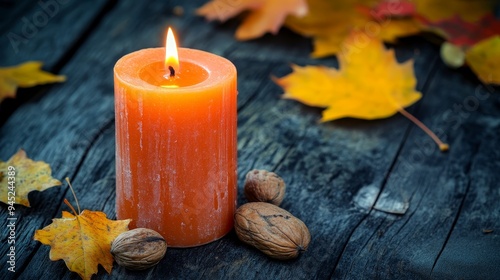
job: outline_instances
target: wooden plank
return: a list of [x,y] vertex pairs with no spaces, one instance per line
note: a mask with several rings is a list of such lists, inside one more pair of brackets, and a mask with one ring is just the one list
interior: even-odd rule
[[[45,0],[43,1],[17,1],[8,5],[1,14],[5,15],[9,24],[2,25],[0,40],[0,45],[4,46],[0,52],[1,67],[16,65],[28,60],[38,60],[44,63],[44,69],[57,73],[60,69],[74,53],[79,44],[84,41],[89,30],[95,26],[106,11],[112,6],[113,2],[105,0],[91,1]],[[34,102],[41,98],[46,90],[56,85],[48,85],[32,88],[18,90],[17,99],[6,99],[0,105],[0,125],[22,104],[27,103],[30,99]]]
[[[205,246],[191,249],[169,249],[167,258],[151,272],[130,272],[118,267],[110,278],[131,276],[155,278],[154,274],[177,278],[188,278],[199,277],[216,278],[240,275],[256,278],[265,278],[272,274],[278,277],[305,277],[313,275],[323,278],[330,275],[333,263],[342,250],[343,233],[350,232],[360,219],[366,215],[366,211],[357,209],[350,203],[355,193],[354,189],[362,187],[367,179],[383,180],[384,169],[388,169],[389,165],[381,164],[389,159],[380,156],[385,153],[395,155],[397,151],[397,145],[382,145],[382,150],[376,143],[380,141],[387,143],[404,137],[405,130],[392,130],[384,121],[375,126],[362,121],[349,121],[338,124],[317,125],[318,111],[291,101],[279,99],[280,89],[267,78],[272,74],[281,75],[289,71],[286,63],[272,63],[263,69],[262,62],[251,60],[247,58],[231,58],[242,71],[244,79],[240,79],[240,93],[245,103],[239,114],[240,130],[239,137],[240,165],[240,184],[247,170],[255,168],[277,169],[289,183],[289,194],[284,207],[309,223],[315,239],[308,253],[298,260],[291,262],[280,262],[271,260],[253,249],[238,242],[233,233],[221,240]],[[104,156],[114,149],[112,135],[107,135],[102,148],[99,141],[93,144],[76,178],[91,178],[98,181],[92,170],[104,168],[101,174],[112,172],[114,165],[100,165],[92,155]],[[51,270],[60,271],[62,277],[69,277],[74,274],[67,273],[62,262],[47,264],[48,248],[43,247],[35,255],[22,276],[29,277],[31,272],[50,265]],[[370,164],[356,165],[364,162],[368,158],[362,151],[354,152],[362,147],[368,147],[371,154],[377,155],[377,159]],[[86,199],[92,204],[95,193],[82,190],[82,186],[76,185],[77,191],[84,194]],[[111,217],[113,203],[105,203],[98,198],[96,207],[111,208]],[[388,121],[397,125],[409,126],[403,118]],[[347,183],[354,179],[360,179],[355,185]],[[240,188],[240,204],[245,202]],[[422,63],[430,57],[425,56],[418,62]],[[257,95],[253,98],[244,98],[248,94]],[[352,130],[351,125],[365,130]],[[338,184],[338,188],[324,187]],[[99,103],[109,103],[107,98]],[[338,152],[332,149],[338,144]],[[370,177],[363,178],[365,174],[371,174]],[[329,174],[331,168],[337,171]],[[263,87],[255,89],[260,83]],[[421,73],[425,78],[425,69]],[[372,170],[374,166],[380,171]]]
[[0,34],[7,35],[6,31],[10,29],[10,28],[17,20],[21,20],[24,15],[25,17],[30,10],[35,6],[37,1],[33,0],[27,1],[22,1],[0,0],[0,13],[2,16],[2,20],[0,23]]
[[496,279],[500,273],[500,236],[498,232],[500,225],[500,204],[498,203],[500,175],[497,170],[500,165],[500,153],[498,147],[500,140],[498,136],[500,129],[500,97],[498,93],[498,89],[476,85],[468,90],[466,94],[455,100],[462,105],[460,127],[456,128],[467,132],[458,132],[463,140],[474,143],[474,152],[464,168],[467,184],[465,192],[460,193],[461,202],[458,211],[454,212],[455,217],[444,247],[434,265],[432,272],[432,277],[441,278],[450,278],[449,275],[459,275],[464,279]]
[[[18,64],[28,60],[39,60],[44,62],[44,69],[57,73],[61,67],[74,52],[74,48],[86,37],[86,33],[98,20],[112,1],[88,1],[75,3],[66,1],[47,0],[35,3],[23,2],[16,2],[13,13],[7,13],[11,16],[18,15],[17,11],[24,11],[20,16],[12,19],[12,25],[7,25],[8,29],[2,29],[3,34],[0,38],[0,44],[6,47],[0,53],[0,60],[3,66],[9,66]],[[0,124],[4,122],[13,111],[22,104],[27,102],[31,98],[39,98],[49,86],[45,86],[18,90],[17,99],[8,99],[0,104]]]
[[[26,60],[40,60],[44,62],[47,69],[53,70],[53,68],[66,53],[72,48],[75,43],[80,41],[89,27],[93,28],[93,22],[100,19],[97,17],[102,13],[108,4],[113,2],[104,0],[85,1],[53,0],[46,0],[44,1],[31,1],[16,2],[13,6],[13,13],[5,11],[10,16],[9,20],[10,25],[6,28],[1,28],[0,44],[5,47],[0,54],[0,61],[2,61],[2,66],[18,64]],[[21,14],[17,13],[18,9],[23,12]]]
[[[69,147],[60,152],[40,149],[47,153],[51,152],[56,153],[51,158],[59,159],[52,164],[58,174],[67,174],[76,173],[80,176],[88,178],[89,182],[100,179],[99,175],[86,170],[88,166],[95,167],[101,166],[92,155],[93,150],[99,143],[94,141],[112,122],[112,99],[111,80],[104,78],[96,81],[100,87],[88,83],[92,79],[86,79],[90,71],[95,77],[106,77],[105,73],[95,69],[108,69],[118,57],[92,57],[94,53],[108,48],[108,42],[102,40],[107,34],[106,28],[113,26],[121,28],[130,22],[119,23],[111,17],[88,44],[88,50],[78,54],[65,70],[74,74],[72,82],[65,84],[61,90],[52,92],[40,102],[49,108],[48,112],[54,112],[59,108],[69,108],[62,112],[63,116],[46,117],[46,121],[53,127],[59,130],[65,136],[54,139],[46,139],[30,140],[37,143],[41,140],[49,146]],[[268,101],[277,100],[272,96],[267,94],[268,88],[277,88],[269,82],[260,93],[260,98],[255,98],[256,102],[246,107],[247,116],[241,114],[242,124],[249,127],[248,134],[242,136],[242,145],[241,149],[246,152],[246,156],[241,157],[244,163],[247,156],[250,162],[245,165],[252,168],[258,165],[272,169],[279,166],[286,154],[281,152],[289,146],[302,138],[301,134],[293,135],[297,130],[304,131],[307,125],[314,123],[317,117],[317,109],[310,113],[305,122],[299,117],[292,121],[287,121],[289,117],[296,116],[292,114],[280,116],[280,110],[287,111],[293,108],[296,112],[306,110],[303,106],[286,101],[279,101],[283,104],[271,117],[281,116],[270,121],[263,115],[254,114],[263,109],[271,110],[276,105]],[[194,276],[199,275],[200,268],[212,267],[214,261],[219,257],[218,261],[225,265],[213,271],[206,271],[206,276],[227,275],[231,272],[235,273],[248,270],[248,266],[257,260],[260,267],[266,269],[257,271],[268,271],[272,275],[292,276],[298,271],[303,271],[299,275],[316,271],[324,262],[316,262],[315,266],[310,265],[316,255],[310,252],[308,261],[294,262],[301,265],[297,266],[292,263],[284,263],[272,261],[252,249],[238,243],[233,235],[225,239],[207,246],[188,250],[175,250],[168,266],[160,266],[155,273],[163,273],[163,268],[168,269],[167,274],[172,275]],[[74,275],[67,272],[61,263],[51,263],[47,259],[48,248],[44,246],[39,251],[35,251],[33,259],[23,272],[22,276],[29,277],[34,272],[48,266],[58,266],[59,269],[54,268],[55,275],[67,276]],[[77,192],[85,194],[82,201],[99,202],[85,184],[75,184]],[[39,194],[39,201],[50,201],[50,197],[60,203],[62,190],[52,190]],[[254,162],[257,146],[265,154],[267,149],[278,153],[265,165],[267,158],[263,156],[256,159],[264,162]],[[110,30],[115,43],[121,40],[125,43],[138,39],[132,38],[118,37],[127,31]],[[247,69],[253,73],[262,73],[262,66],[258,64],[253,70],[251,63],[240,61],[239,68]],[[51,206],[42,217],[43,225],[48,223],[47,213],[51,213],[57,217],[61,209],[56,210]],[[312,209],[316,202],[310,198],[304,207],[299,204],[291,203],[297,211],[306,206]],[[284,130],[284,135],[292,138],[288,141],[277,141],[276,131]],[[113,13],[120,14],[131,8],[131,5],[124,4]],[[12,123],[18,123],[17,116],[23,113],[29,113],[34,110],[22,110],[11,118]],[[253,131],[268,137],[256,138],[262,141],[251,141],[246,138],[253,138]],[[70,88],[75,90],[70,98],[62,98],[64,93]],[[134,6],[134,10],[139,14],[148,12],[148,9],[139,7]],[[144,20],[142,24],[135,28],[140,30],[151,24]],[[218,254],[206,261],[199,266],[199,262],[206,259],[207,254]],[[236,263],[234,256],[239,255],[241,251],[245,252],[245,259],[238,258]],[[52,132],[49,127],[42,127],[40,131]],[[145,32],[143,39],[147,41],[146,37],[155,31]],[[313,180],[314,173],[308,175],[307,179]],[[95,153],[105,158],[107,153]],[[254,80],[262,80],[260,74]],[[60,129],[65,122],[69,126]],[[375,135],[381,135],[383,131],[377,131]],[[300,153],[308,152],[309,146]],[[30,222],[30,226],[35,225],[39,222]],[[79,162],[76,171],[74,162]],[[323,199],[323,204],[328,204],[327,199]],[[113,169],[114,165],[108,165],[108,169]],[[191,270],[186,270],[185,266],[191,266]],[[117,271],[127,274],[123,269]],[[403,132],[397,132],[402,138]],[[314,188],[320,188],[318,182]],[[95,92],[89,96],[87,92]],[[90,128],[90,124],[98,124]],[[351,140],[347,136],[344,141]],[[239,262],[243,265],[235,267]],[[90,55],[91,63],[87,62]],[[246,122],[245,117],[251,118]],[[89,114],[81,115],[85,111]],[[353,173],[357,170],[354,166]],[[290,159],[289,164],[294,162]],[[254,115],[259,116],[252,119]],[[317,133],[312,136],[317,137]],[[265,146],[271,144],[271,147]]]
[[[0,118],[3,122],[17,107],[21,106],[11,118],[0,129],[0,158],[5,161],[20,148],[26,149],[30,158],[47,161],[58,169],[58,160],[53,157],[54,152],[61,149],[58,145],[65,136],[59,133],[62,126],[50,124],[50,119],[61,117],[60,107],[49,109],[47,104],[51,104],[51,100],[42,101],[40,95],[52,86],[45,86],[23,91],[16,100],[5,100],[0,106]],[[71,45],[82,39],[82,34],[85,30],[99,15],[106,7],[106,1],[95,2],[86,1],[68,3],[61,7],[58,13],[25,44],[19,47],[19,53],[9,47],[3,48],[0,54],[0,60],[7,65],[16,64],[26,60],[35,59],[42,59],[46,64],[45,69],[55,69],[57,64],[63,65],[65,56],[71,53]],[[53,200],[47,195],[45,203],[37,200],[31,208],[17,207],[16,214],[19,218],[16,231],[18,244],[16,265],[18,269],[22,267],[29,261],[32,253],[39,245],[32,241],[33,233],[43,222],[48,221],[54,216],[59,205],[63,192],[60,188],[56,188],[51,194],[55,196],[59,195],[59,199]],[[77,164],[80,158],[74,158],[70,148],[66,154],[68,162],[63,162],[62,165],[67,165],[71,162]],[[11,30],[15,32],[22,29],[23,21],[16,21]],[[7,36],[1,36],[0,41],[3,46],[10,46]],[[0,207],[0,215],[6,216],[6,208]],[[7,251],[7,246],[2,246],[0,250],[4,256]],[[64,172],[54,174],[58,178],[64,178],[65,174]],[[7,220],[1,220],[0,225],[5,228]],[[37,95],[37,97],[23,96],[23,93]],[[28,9],[28,15],[33,11]],[[29,197],[36,197],[37,193]],[[25,4],[19,4],[22,8]],[[60,37],[60,33],[66,35]],[[27,104],[20,106],[29,100]],[[35,11],[40,7],[36,6]],[[79,17],[79,21],[74,20]],[[63,123],[62,118],[59,123]]]
[[[239,71],[239,181],[241,186],[245,172],[252,168],[264,168],[276,171],[283,176],[288,185],[288,193],[283,207],[305,221],[314,236],[309,251],[297,260],[289,262],[274,261],[238,241],[233,233],[218,241],[205,246],[189,249],[169,249],[166,258],[154,269],[143,272],[131,272],[119,267],[108,277],[101,268],[99,278],[123,279],[130,278],[227,278],[244,277],[261,279],[268,278],[328,278],[340,259],[338,275],[352,275],[367,271],[354,263],[360,258],[350,258],[353,245],[366,243],[364,232],[375,238],[384,227],[380,225],[380,219],[391,224],[398,222],[393,216],[368,210],[354,203],[359,190],[372,186],[376,195],[382,186],[409,128],[421,139],[427,139],[401,116],[374,122],[348,120],[318,125],[319,110],[306,107],[292,101],[279,99],[281,90],[268,79],[270,74],[281,76],[290,71],[287,65],[289,57],[301,63],[314,63],[303,48],[309,42],[303,38],[296,46],[287,47],[279,43],[281,37],[267,37],[258,43],[235,43],[231,38],[235,23],[221,26],[207,25],[199,18],[171,16],[172,7],[182,2],[141,3],[123,0],[113,9],[62,71],[72,78],[68,82],[51,90],[41,99],[21,107],[1,129],[0,156],[5,159],[22,146],[34,153],[30,156],[51,162],[56,178],[71,176],[83,208],[104,211],[114,218],[114,127],[112,69],[115,61],[124,54],[140,48],[163,45],[160,37],[167,23],[175,25],[184,46],[204,49],[228,56],[236,65]],[[32,209],[20,209],[20,230],[19,265],[24,267],[16,276],[41,279],[78,278],[76,274],[68,272],[62,261],[52,263],[48,258],[49,248],[31,240],[34,230],[47,225],[52,217],[59,217],[61,209],[68,210],[61,203],[63,197],[72,198],[64,188],[55,188],[31,196],[34,202]],[[415,43],[420,53],[416,58],[417,75],[422,89],[429,76],[429,64],[438,51],[421,41],[410,41],[398,47],[400,58],[412,57]],[[413,255],[400,254],[391,258],[402,270],[395,276],[413,269],[407,265]],[[394,266],[389,260],[379,260],[382,256],[365,254],[366,263],[376,267],[375,260]],[[410,202],[409,216],[416,212],[417,192]],[[419,185],[404,185],[404,193],[414,193]],[[393,190],[388,187],[397,183],[392,172],[384,191]],[[407,240],[411,248],[420,247],[422,239]],[[407,235],[419,230],[425,231],[420,227],[408,228],[401,226]],[[401,169],[402,178],[412,178],[414,173],[396,166]],[[186,13],[192,12],[199,3],[187,3]],[[346,263],[353,264],[354,273],[345,273]],[[278,47],[261,50],[261,46],[270,42]],[[240,186],[239,203],[245,202]],[[429,184],[426,191],[431,192],[435,186]],[[326,60],[326,64],[335,65],[335,60]],[[463,159],[472,153],[466,148]],[[447,233],[438,232],[440,237],[446,239]],[[40,275],[40,271],[52,272]],[[290,34],[285,33],[285,42]]]
[[[245,266],[246,271],[256,271],[251,277],[263,278],[258,271],[279,271],[280,277],[315,278],[326,278],[330,276],[351,232],[365,216],[367,212],[353,204],[356,192],[363,187],[370,185],[376,189],[380,188],[385,176],[398,149],[398,143],[403,139],[408,122],[402,118],[395,118],[374,122],[347,120],[320,125],[316,123],[319,117],[318,110],[307,108],[294,102],[283,100],[276,103],[264,98],[265,103],[271,103],[268,107],[255,100],[256,109],[240,113],[240,118],[258,119],[251,125],[243,125],[239,135],[244,135],[246,129],[251,128],[251,134],[243,139],[254,143],[241,149],[240,158],[240,171],[260,166],[270,169],[276,169],[285,179],[289,186],[287,195],[283,207],[303,219],[310,227],[313,237],[312,245],[302,259],[291,267],[269,268],[261,259],[255,259]],[[426,43],[420,46],[422,56],[417,57],[417,75],[423,84],[428,74],[429,64],[434,54]],[[269,155],[255,160],[255,154],[272,154],[274,145],[282,145],[289,144],[277,150],[281,153],[286,149],[286,156],[276,165],[269,165]],[[399,54],[401,58],[413,54],[413,46]],[[274,74],[281,76],[285,69],[283,65]],[[262,89],[263,97],[274,90]],[[257,114],[259,109],[266,113]],[[391,129],[396,126],[402,129]]]
[[[92,145],[92,149],[88,150],[82,163],[80,172],[72,178],[72,183],[82,209],[97,211],[102,211],[107,214],[109,219],[116,219],[114,206],[115,186],[114,168],[115,164],[114,159],[115,152],[114,147],[114,123],[102,129]],[[48,260],[50,246],[41,245],[36,247],[32,257],[22,270],[19,278],[31,279],[35,276],[40,279],[79,279],[78,275],[69,271],[62,260],[56,262]],[[61,211],[71,211],[68,207],[55,202],[57,210],[53,217],[61,218]],[[70,192],[63,195],[76,207],[75,202]],[[31,241],[28,243],[34,247],[40,243],[36,241]],[[51,271],[45,275],[40,275],[39,271]],[[100,267],[100,274],[105,276],[106,272]],[[50,196],[39,199],[51,200]],[[44,222],[50,224],[50,220]],[[31,223],[31,227],[34,227],[34,223]],[[116,271],[112,273],[116,276]]]
[[439,70],[429,87],[425,89],[424,96],[416,116],[448,140],[451,147],[449,153],[440,153],[427,136],[416,127],[413,127],[383,190],[387,198],[407,201],[410,207],[404,216],[386,214],[373,210],[355,230],[334,275],[340,278],[408,278],[435,277],[441,279],[495,279],[498,274],[498,254],[500,247],[497,234],[485,235],[481,233],[482,227],[498,228],[499,207],[495,195],[498,183],[498,175],[493,170],[498,169],[500,157],[496,148],[500,143],[500,138],[492,136],[498,134],[500,115],[498,108],[500,97],[495,92],[489,93],[470,72],[450,70],[440,63]]
[[[158,13],[158,9],[171,10],[174,3],[144,3],[140,6],[134,1],[124,1],[112,11],[113,15],[104,19],[98,29],[92,31],[91,39],[85,42],[81,48],[83,52],[78,51],[67,66],[63,67],[62,72],[68,75],[68,81],[52,89],[42,98],[20,107],[1,128],[0,157],[7,160],[20,146],[28,151],[29,156],[37,160],[44,160],[51,164],[56,178],[75,177],[83,165],[90,148],[101,134],[114,123],[113,100],[112,68],[117,59],[127,53],[142,48],[162,45],[160,36],[164,31],[164,14]],[[61,206],[63,197],[67,194],[67,188],[54,188],[45,192],[30,195],[33,207],[29,209],[21,208],[15,213],[20,216],[17,240],[19,245],[16,250],[19,256],[15,264],[20,268],[15,276],[23,275],[28,278],[39,277],[39,272],[49,264],[54,264],[49,261],[47,251],[37,254],[41,244],[32,240],[34,231],[50,223],[52,218],[60,216]],[[62,267],[53,274],[41,276],[52,279],[61,271],[69,274],[64,265],[53,263]],[[92,183],[101,179],[100,174],[91,173],[89,179]],[[83,185],[77,188],[77,192],[87,194],[89,186]],[[182,27],[189,23],[172,17],[172,22],[180,22],[177,26]],[[43,262],[33,262],[39,255]],[[87,198],[92,201],[93,196],[84,196],[83,201]],[[1,247],[2,254],[6,253],[7,248]],[[110,155],[106,159],[114,160],[114,156]],[[131,32],[142,36],[130,36]],[[112,53],[109,46],[115,46]],[[107,168],[114,169],[114,163]],[[200,33],[191,33],[194,37]],[[109,151],[115,151],[112,146]],[[38,268],[32,270],[32,265]]]
[[[464,129],[470,129],[478,134],[468,136],[475,138],[474,142],[478,144],[477,151],[472,157],[470,164],[470,170],[467,175],[468,183],[466,193],[461,196],[462,200],[448,239],[432,271],[432,277],[443,279],[451,279],[450,275],[459,275],[463,279],[496,279],[500,273],[500,236],[498,232],[500,227],[500,206],[498,202],[500,175],[497,170],[500,165],[500,159],[498,131],[500,131],[500,119],[482,114],[479,118],[465,125]],[[497,107],[486,105],[490,109],[499,111]],[[483,100],[484,104],[494,100]],[[497,104],[500,99],[496,96]],[[498,94],[497,91],[490,94]]]

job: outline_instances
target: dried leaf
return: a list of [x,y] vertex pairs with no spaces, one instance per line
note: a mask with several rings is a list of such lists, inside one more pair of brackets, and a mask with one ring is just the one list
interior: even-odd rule
[[312,56],[317,58],[337,54],[340,50],[341,44],[352,30],[361,30],[370,36],[378,38],[386,42],[394,43],[399,38],[418,34],[422,28],[417,15],[422,13],[432,20],[439,20],[456,14],[467,20],[477,20],[489,12],[493,8],[492,1],[477,1],[453,0],[452,3],[440,1],[428,0],[402,1],[356,0],[341,0],[335,1],[309,0],[309,13],[304,17],[298,18],[292,16],[287,18],[285,25],[298,33],[308,37],[312,37],[314,42],[314,49]]
[[[15,192],[15,204],[19,204],[30,207],[28,195],[31,191],[42,191],[55,186],[59,186],[62,184],[59,180],[52,178],[50,165],[41,161],[36,162],[28,158],[24,150],[20,149],[17,153],[10,158],[7,162],[0,161],[0,185],[12,187],[13,188],[4,187],[0,188],[0,201],[1,201],[7,204],[13,204],[8,199],[9,196],[8,191]],[[9,165],[15,168],[14,173],[11,177],[9,174]],[[8,179],[13,177],[15,179]]]
[[279,1],[269,0],[239,0],[235,1],[219,0],[212,0],[200,8],[196,12],[198,15],[203,16],[209,21],[217,19],[222,22],[237,15],[246,10],[250,10],[249,14],[244,20],[237,30],[235,36],[239,40],[248,40],[260,37],[269,31],[273,34],[277,33],[288,15],[302,16],[306,14],[308,9],[306,0],[283,0]]
[[423,15],[428,19],[432,21],[437,21],[453,17],[454,16],[458,16],[463,19],[470,22],[478,20],[493,10],[495,6],[495,0],[476,0],[472,1],[468,0],[451,0],[447,1],[425,0],[415,0],[416,9],[418,14]]
[[417,34],[421,31],[423,26],[418,22],[419,15],[424,15],[431,21],[441,20],[457,15],[467,21],[476,21],[492,10],[494,6],[494,0],[480,0],[476,1],[460,0],[454,0],[445,2],[432,0],[397,1],[385,0],[307,0],[288,0],[284,1],[264,0],[238,0],[234,1],[220,0],[213,0],[196,11],[200,15],[204,16],[209,20],[217,19],[224,21],[246,10],[250,10],[249,15],[238,29],[235,38],[242,40],[253,39],[261,36],[268,31],[276,34],[285,19],[285,26],[304,36],[313,38],[314,48],[312,56],[318,58],[338,54],[341,44],[352,30],[362,30],[368,35],[392,43],[396,42],[398,38]]
[[311,106],[325,107],[321,121],[325,122],[347,117],[371,120],[389,117],[400,112],[425,130],[436,142],[442,150],[447,150],[447,145],[443,143],[419,121],[402,108],[412,105],[421,98],[421,93],[415,90],[416,80],[413,70],[413,60],[400,64],[395,60],[394,50],[386,50],[380,40],[369,37],[363,33],[355,32],[350,35],[343,44],[342,51],[338,56],[340,66],[339,70],[322,66],[309,66],[303,67],[293,66],[294,73],[274,81],[285,90],[284,98],[293,99]]
[[14,98],[16,95],[16,91],[18,87],[25,88],[50,83],[65,81],[65,76],[56,75],[40,70],[43,64],[40,62],[34,61],[30,61],[19,65],[10,67],[0,68],[0,102],[6,98]]
[[115,221],[107,219],[106,214],[101,212],[84,210],[80,215],[74,215],[65,211],[62,212],[62,218],[53,219],[52,223],[44,228],[35,232],[34,239],[39,241],[44,244],[51,246],[50,255],[50,259],[54,261],[62,259],[64,260],[69,270],[78,273],[82,279],[91,279],[92,275],[97,273],[98,269],[98,264],[101,264],[108,273],[111,273],[113,262],[113,257],[110,252],[112,241],[121,233],[127,231],[130,220],[123,220]]
[[376,19],[381,18],[383,19],[397,17],[410,17],[416,15],[416,8],[414,2],[404,1],[385,0],[380,2],[370,10],[368,7],[360,7],[358,10],[364,13],[371,15]]
[[275,81],[285,89],[284,98],[293,99],[308,105],[328,108],[323,113],[322,121],[328,121],[348,117],[367,119],[371,120],[390,117],[398,112],[399,108],[410,106],[421,98],[421,93],[415,90],[416,80],[413,71],[413,61],[408,61],[400,65],[395,59],[394,50],[386,50],[378,39],[371,38],[361,33],[353,33],[343,44],[344,51],[338,54],[340,69],[312,66],[301,67],[293,66],[294,73]]
[[476,74],[480,80],[484,83],[491,84],[500,85],[500,37],[498,35],[482,41],[476,44],[466,52],[465,59],[467,63]]
[[314,45],[314,49],[312,56],[317,58],[337,54],[340,50],[341,44],[351,32],[353,30],[361,30],[373,37],[379,38],[387,42],[395,42],[397,38],[416,34],[420,32],[420,26],[416,20],[412,18],[396,18],[388,20],[381,18],[376,18],[373,14],[364,12],[359,7],[367,7],[370,9],[378,4],[380,0],[341,0],[337,1],[309,0],[309,13],[305,16],[300,18],[294,17],[288,17],[286,21],[286,26],[298,33],[307,37],[313,37]]
[[498,84],[500,80],[499,76],[500,66],[498,52],[499,45],[495,43],[495,36],[500,36],[500,21],[494,18],[493,14],[487,14],[477,21],[472,23],[464,20],[458,16],[438,21],[433,22],[421,16],[420,20],[425,29],[434,32],[448,40],[441,47],[441,56],[444,62],[449,66],[455,68],[462,66],[466,60],[472,69],[484,83]]
[[442,36],[450,43],[457,46],[469,47],[483,40],[496,35],[500,35],[500,21],[494,18],[494,17],[491,13],[484,16],[475,22],[464,21],[461,17],[456,16],[438,21],[431,21],[422,16],[418,17],[425,29],[434,32]]

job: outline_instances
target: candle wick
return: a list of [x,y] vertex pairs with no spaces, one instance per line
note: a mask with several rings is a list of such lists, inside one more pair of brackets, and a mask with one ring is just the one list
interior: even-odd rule
[[175,75],[175,70],[172,66],[168,66],[168,68],[170,72],[170,77],[174,77]]

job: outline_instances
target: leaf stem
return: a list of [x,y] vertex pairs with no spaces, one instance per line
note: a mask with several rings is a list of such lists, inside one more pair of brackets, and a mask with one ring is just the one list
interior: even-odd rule
[[438,146],[441,152],[442,151],[443,152],[448,151],[449,147],[449,145],[445,143],[444,143],[436,136],[434,132],[431,131],[428,127],[415,117],[404,109],[404,108],[400,107],[398,110],[399,112],[415,124],[422,129],[425,133],[429,135]]
[[[68,177],[65,178],[65,179],[67,182],[71,190],[77,205],[78,211],[78,215],[82,214],[81,213],[81,211],[79,203],[76,195],[72,186]],[[74,212],[74,209],[73,210]]]
[[77,214],[74,208],[66,198],[64,198],[64,202],[69,208],[70,206],[70,208],[75,216],[77,216]]

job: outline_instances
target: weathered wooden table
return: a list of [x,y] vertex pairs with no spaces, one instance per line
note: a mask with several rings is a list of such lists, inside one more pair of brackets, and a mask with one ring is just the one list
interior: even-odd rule
[[[425,278],[448,279],[496,279],[500,276],[500,94],[497,88],[487,88],[467,69],[452,70],[444,66],[439,57],[438,47],[420,38],[405,39],[395,46],[398,60],[414,59],[418,88],[425,97],[408,110],[447,140],[451,147],[448,153],[439,152],[428,136],[401,115],[382,120],[368,121],[349,119],[319,124],[320,110],[279,98],[283,91],[271,81],[270,75],[282,76],[290,72],[289,63],[337,65],[336,58],[317,60],[310,59],[311,41],[284,29],[277,35],[242,43],[232,39],[238,21],[210,25],[193,13],[204,1],[70,1],[66,0],[18,1],[2,0],[0,4],[1,66],[13,65],[28,60],[44,60],[46,70],[67,75],[65,83],[20,90],[18,98],[4,101],[0,106],[0,158],[5,161],[20,148],[24,148],[32,159],[48,161],[56,178],[70,177],[84,209],[104,211],[110,218],[115,218],[115,130],[112,69],[116,61],[123,55],[142,48],[162,46],[166,25],[176,28],[181,46],[210,51],[232,60],[239,72],[238,135],[239,204],[244,203],[242,184],[246,172],[253,168],[272,170],[280,174],[289,185],[283,207],[304,221],[310,229],[312,240],[308,251],[297,260],[285,262],[270,259],[256,250],[239,242],[234,232],[211,244],[191,249],[169,249],[165,258],[155,268],[142,272],[130,272],[116,265],[110,276],[101,268],[95,279],[318,279],[332,278],[365,279],[414,279]],[[5,265],[7,251],[6,206],[1,207],[1,279],[78,279],[77,274],[68,271],[63,261],[49,261],[49,247],[33,240],[35,230],[44,227],[68,208],[63,202],[64,198],[73,199],[67,186],[30,194],[32,208],[17,207],[16,273],[8,272]],[[185,15],[175,16],[172,9],[179,4],[184,7]]]

